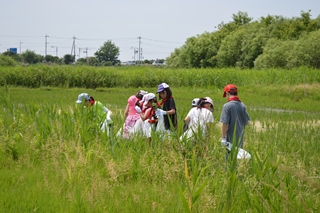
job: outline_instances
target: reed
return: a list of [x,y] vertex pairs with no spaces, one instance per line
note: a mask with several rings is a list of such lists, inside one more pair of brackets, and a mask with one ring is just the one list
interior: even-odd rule
[[[223,103],[221,88],[214,86],[180,87],[172,85],[173,94],[177,105],[179,126],[176,137],[166,141],[154,134],[150,145],[142,136],[131,140],[114,137],[109,137],[99,131],[95,122],[85,114],[84,108],[74,103],[78,94],[82,92],[87,92],[108,106],[113,112],[114,128],[115,132],[121,127],[124,121],[123,111],[128,97],[136,92],[137,88],[125,88],[121,87],[89,89],[77,88],[42,87],[35,89],[7,86],[1,87],[0,146],[0,198],[0,212],[185,212],[318,212],[320,187],[319,170],[320,112],[317,107],[320,88],[318,84],[309,84],[305,87],[298,84],[260,85],[240,86],[240,97],[247,106],[251,121],[246,131],[244,148],[252,154],[251,160],[229,160],[230,169],[226,171],[225,150],[220,144],[221,127],[218,121]],[[186,146],[177,140],[182,132],[182,121],[190,108],[192,98],[210,95],[215,102],[214,121],[206,138],[200,138],[196,146]],[[301,92],[303,98],[297,101],[289,95]],[[157,90],[154,85],[143,89],[151,91]],[[314,107],[305,106],[310,104]]]

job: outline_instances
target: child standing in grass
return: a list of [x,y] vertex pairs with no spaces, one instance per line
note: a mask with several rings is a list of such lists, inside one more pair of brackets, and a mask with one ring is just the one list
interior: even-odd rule
[[165,133],[166,132],[169,136],[173,131],[177,130],[178,125],[177,122],[177,112],[175,102],[173,97],[172,96],[172,92],[168,84],[164,83],[158,84],[158,88],[157,92],[159,95],[159,100],[161,100],[161,103],[159,103],[159,107],[162,107],[156,111],[156,115],[159,116],[163,116],[164,120]]
[[222,131],[221,144],[226,147],[228,144],[228,142],[232,143],[239,148],[243,148],[243,143],[245,126],[248,124],[250,119],[246,110],[246,106],[241,102],[238,96],[238,90],[236,86],[232,84],[229,84],[224,87],[224,92],[223,97],[227,98],[228,102],[225,104],[223,106],[220,118],[220,122],[222,123]]

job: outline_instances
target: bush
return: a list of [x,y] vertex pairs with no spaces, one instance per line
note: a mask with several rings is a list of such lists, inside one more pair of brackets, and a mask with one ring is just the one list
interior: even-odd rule
[[16,64],[16,62],[12,57],[4,55],[0,55],[0,66],[15,66]]
[[302,66],[304,66],[311,67],[320,69],[320,30],[317,31],[313,32],[312,32],[304,36],[300,39],[298,41],[295,46],[291,59],[286,67],[290,68]]

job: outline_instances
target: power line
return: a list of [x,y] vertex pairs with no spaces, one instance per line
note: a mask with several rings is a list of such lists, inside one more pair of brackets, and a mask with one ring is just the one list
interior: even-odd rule
[[171,43],[182,44],[182,42],[166,41],[157,40],[145,38],[143,39],[146,40],[157,42],[166,43]]
[[0,35],[0,37],[15,37],[28,38],[28,37],[35,38],[39,38],[43,36],[22,36],[8,35]]
[[155,47],[166,48],[170,48],[173,46],[165,46],[161,45],[161,46],[148,43],[143,42],[144,45]]
[[130,37],[132,38],[110,38],[106,39],[108,38],[103,39],[99,38],[101,39],[94,39],[82,38],[78,38],[78,40],[87,40],[98,41],[102,40],[103,41],[112,40],[110,41],[115,40],[134,40],[137,38],[133,37],[135,38]]
[[[110,38],[108,39],[96,38],[90,39],[90,38],[68,37],[53,36],[45,35],[45,46],[44,51],[39,50],[39,46],[43,48],[43,42],[36,42],[38,37],[44,37],[42,36],[33,36],[25,35],[27,36],[5,35],[1,34],[0,37],[1,38],[2,49],[11,46],[19,46],[21,51],[21,44],[23,44],[23,49],[32,50],[36,50],[47,56],[48,50],[48,45],[51,46],[58,47],[62,50],[63,49],[70,48],[70,42],[72,38],[71,53],[75,58],[76,56],[76,40],[78,41],[77,46],[85,47],[88,48],[86,55],[88,54],[88,50],[97,51],[103,44],[97,42],[104,41],[110,40],[111,41],[116,41],[116,45],[120,48],[122,53],[132,51],[131,47],[136,46],[137,48],[136,39],[138,38],[138,45],[136,57],[139,64],[143,59],[145,54],[149,55],[153,55],[158,53],[161,54],[161,53],[166,54],[166,49],[174,49],[176,45],[171,44],[183,44],[180,42],[169,41],[146,38],[140,36],[138,37]],[[12,42],[8,43],[9,39],[5,38],[12,38],[9,40],[13,41],[17,39],[16,43]],[[57,47],[56,49],[56,55],[58,55]],[[158,51],[160,47],[162,50]],[[58,52],[61,54],[61,51]],[[63,53],[66,51],[62,51]]]

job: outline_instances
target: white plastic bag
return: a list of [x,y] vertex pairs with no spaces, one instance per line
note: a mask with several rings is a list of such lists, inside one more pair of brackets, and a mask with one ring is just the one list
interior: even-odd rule
[[[249,153],[245,150],[241,148],[238,148],[237,159],[251,159],[251,157],[250,153]],[[227,148],[230,152],[232,148],[232,143],[228,142]]]

